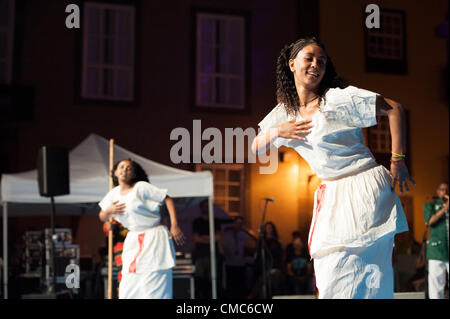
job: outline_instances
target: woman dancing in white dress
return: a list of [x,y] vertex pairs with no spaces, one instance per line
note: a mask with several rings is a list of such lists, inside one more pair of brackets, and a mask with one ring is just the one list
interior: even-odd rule
[[[313,38],[299,40],[283,48],[277,61],[277,99],[279,104],[259,123],[261,130],[252,144],[253,152],[264,152],[272,145],[279,147],[283,145],[295,149],[315,171],[322,182],[316,191],[313,217],[308,240],[308,249],[313,259],[319,298],[393,298],[393,271],[391,262],[394,234],[409,230],[398,195],[394,191],[397,182],[402,193],[404,188],[408,191],[407,179],[415,185],[409,174],[405,162],[405,122],[402,106],[398,103],[373,92],[347,85],[338,77],[323,45]],[[376,115],[388,116],[392,140],[392,153],[390,171],[377,163],[370,151],[364,144],[362,128],[376,125]]]

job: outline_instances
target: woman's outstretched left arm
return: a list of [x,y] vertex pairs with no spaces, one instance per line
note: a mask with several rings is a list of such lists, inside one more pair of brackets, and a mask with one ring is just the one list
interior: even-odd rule
[[405,114],[402,105],[395,101],[381,96],[377,96],[376,105],[376,115],[388,116],[392,143],[392,156],[390,170],[392,177],[392,188],[394,191],[397,181],[399,185],[400,192],[403,193],[403,186],[409,193],[409,188],[407,184],[408,178],[415,187],[416,184],[410,176],[404,161],[406,154],[406,123]]

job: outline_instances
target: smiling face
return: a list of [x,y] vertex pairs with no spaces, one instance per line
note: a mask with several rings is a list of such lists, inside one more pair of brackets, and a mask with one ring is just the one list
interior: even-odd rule
[[117,167],[117,168],[114,173],[120,185],[121,184],[126,184],[130,185],[135,178],[136,176],[134,169],[131,162],[127,160],[122,160],[124,161],[121,161]]
[[312,91],[317,89],[325,73],[326,69],[327,56],[323,49],[314,43],[306,46],[301,50],[300,50],[295,58],[289,60],[289,67],[293,73],[296,85],[300,85],[307,89]]

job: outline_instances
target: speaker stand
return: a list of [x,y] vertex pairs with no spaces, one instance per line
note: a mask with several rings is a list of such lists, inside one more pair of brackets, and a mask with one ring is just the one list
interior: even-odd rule
[[50,195],[51,203],[51,214],[50,218],[51,224],[50,238],[51,244],[51,252],[52,278],[52,282],[48,289],[49,293],[56,293],[56,271],[55,250],[54,240],[55,224],[55,204],[54,197]]

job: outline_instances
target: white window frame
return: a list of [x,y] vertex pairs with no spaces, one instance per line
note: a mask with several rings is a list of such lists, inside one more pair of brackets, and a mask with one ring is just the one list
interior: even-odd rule
[[0,78],[0,84],[12,84],[12,76],[13,56],[14,34],[15,12],[15,0],[7,0],[9,3],[9,16],[10,18],[8,26],[0,26],[0,33],[5,33],[7,38],[6,47],[6,58],[1,62],[4,62],[6,67],[5,70],[4,78]]
[[[130,102],[134,100],[135,90],[135,30],[135,6],[119,5],[105,3],[85,2],[84,7],[83,32],[83,51],[81,97],[91,99],[121,101]],[[109,35],[107,36],[103,33],[103,20],[105,10],[120,11],[127,11],[130,15],[130,20],[131,24],[130,29],[130,66],[117,65],[118,45],[119,41],[114,41],[114,60],[112,64],[87,64],[89,32],[88,19],[88,9],[100,9],[99,38],[99,54],[103,60],[104,45],[103,40],[107,37],[116,39],[118,37]],[[129,83],[130,91],[128,96],[118,96],[117,85],[117,71],[126,70],[130,72]],[[98,84],[99,90],[98,94],[88,94],[87,84],[88,68],[97,68],[99,72]],[[108,69],[113,72],[113,81],[112,95],[105,95],[102,90],[104,84],[103,70]],[[116,29],[115,34],[117,34],[117,24],[114,25]]]
[[[195,105],[196,107],[216,109],[221,108],[241,110],[245,110],[246,93],[245,89],[246,85],[246,40],[246,21],[245,16],[198,12],[196,15],[196,70],[195,78],[196,88]],[[215,20],[213,34],[215,34],[217,22],[224,22],[227,27],[229,23],[240,22],[240,46],[237,50],[239,56],[241,68],[239,74],[228,73],[224,72],[205,72],[201,70],[202,48],[202,37],[201,20],[204,19]],[[213,78],[211,89],[211,100],[205,103],[200,100],[202,95],[200,81],[204,76]],[[230,102],[230,96],[234,93],[230,91],[230,79],[240,79],[241,96],[237,105]],[[216,101],[216,79],[225,79],[225,102],[221,103]],[[229,50],[233,50],[229,45],[228,39],[231,36],[227,30],[225,33],[225,47],[220,49]],[[229,70],[230,61],[228,61],[225,68]],[[217,41],[215,41],[214,49],[218,49]],[[215,66],[217,63],[216,56],[213,56]]]
[[[214,202],[231,216],[244,216],[244,205],[245,183],[245,166],[242,164],[209,164],[201,163],[196,165],[196,171],[203,171],[207,170],[211,171],[213,176],[213,180],[214,188],[218,187],[224,187],[224,195],[219,195],[214,191]],[[229,171],[238,171],[240,174],[240,182],[230,181],[229,176]],[[239,196],[230,196],[229,191],[229,186],[239,187]],[[225,172],[225,181],[218,181],[216,178],[217,169]],[[239,202],[239,211],[232,211],[230,206],[230,202]],[[224,203],[224,206],[220,205],[220,201]]]

